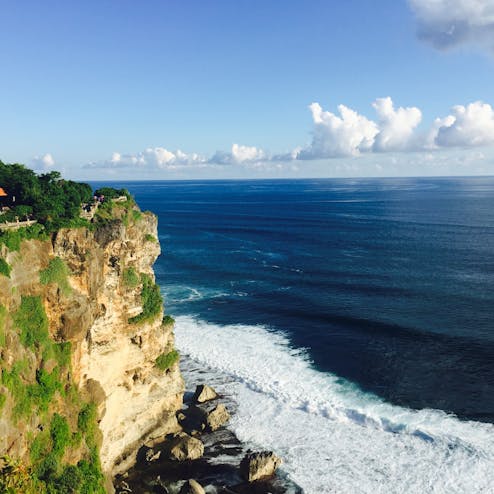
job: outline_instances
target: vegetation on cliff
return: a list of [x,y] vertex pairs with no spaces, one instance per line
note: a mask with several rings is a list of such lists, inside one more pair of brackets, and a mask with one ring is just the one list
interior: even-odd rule
[[141,290],[142,310],[139,314],[133,317],[129,318],[129,323],[137,324],[146,321],[151,320],[161,313],[163,305],[163,301],[159,287],[152,279],[149,275],[141,274],[141,280],[142,286]]
[[[142,344],[141,331],[155,331],[150,324],[139,328],[140,323],[156,321],[162,314],[163,301],[159,289],[144,260],[134,258],[136,246],[146,243],[149,260],[159,250],[155,236],[150,233],[155,221],[146,213],[142,213],[128,191],[105,188],[94,191],[99,200],[93,202],[93,192],[88,185],[63,180],[56,171],[39,176],[21,165],[6,165],[0,161],[0,184],[10,195],[0,221],[25,215],[38,222],[29,226],[0,230],[0,434],[3,438],[0,454],[0,492],[97,494],[105,492],[99,452],[107,475],[112,465],[105,456],[104,429],[101,425],[106,416],[100,400],[106,398],[103,389],[89,388],[77,362],[78,353],[87,341],[94,315],[103,305],[91,312],[91,290],[96,290],[107,270],[120,277],[119,289],[129,303],[140,307],[140,313],[124,320],[137,334],[128,345]],[[179,359],[171,344],[163,345],[164,353],[155,359],[159,349],[154,347],[148,362],[153,375],[161,375],[156,369],[168,370]],[[81,227],[88,230],[64,231],[60,229]],[[169,325],[173,320],[169,317],[162,320]],[[131,254],[123,251],[133,245]],[[141,220],[143,228],[135,227]],[[122,237],[127,241],[120,247]],[[156,331],[161,330],[157,321]]]
[[[13,418],[19,430],[24,430],[32,422],[39,422],[36,433],[31,433],[30,464],[23,464],[6,456],[0,459],[0,492],[75,493],[86,494],[104,492],[103,479],[98,457],[96,416],[93,405],[84,402],[78,394],[71,380],[71,343],[53,341],[48,332],[48,319],[40,296],[22,296],[20,307],[11,315],[2,305],[0,325],[3,331],[7,326],[16,333],[22,346],[17,359],[10,365],[2,359],[1,366],[0,384],[7,394],[2,393],[4,405],[8,396]],[[71,457],[82,457],[75,465],[67,460]],[[5,336],[0,343],[5,347]]]
[[33,218],[46,227],[46,231],[53,231],[63,227],[69,227],[79,222],[81,204],[90,202],[93,196],[92,188],[87,184],[62,179],[59,172],[53,171],[40,175],[20,164],[5,164],[0,161],[0,185],[8,194],[7,201],[11,209],[0,216],[0,222],[12,221],[16,218],[22,219]]

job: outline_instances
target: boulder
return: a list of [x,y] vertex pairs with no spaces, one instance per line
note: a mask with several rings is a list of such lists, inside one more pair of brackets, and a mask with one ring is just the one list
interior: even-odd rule
[[213,431],[217,430],[229,420],[230,416],[224,404],[219,404],[211,411],[207,414],[206,419],[206,425],[209,431]]
[[192,437],[185,433],[178,433],[171,441],[169,453],[169,457],[173,460],[179,461],[194,460],[203,456],[204,450],[204,445],[201,440]]
[[218,396],[215,390],[211,387],[207,385],[203,384],[197,386],[193,397],[193,400],[198,403],[203,403],[212,400],[216,399]]
[[281,458],[277,457],[274,453],[265,451],[266,452],[261,452],[249,453],[245,455],[240,464],[240,472],[243,478],[249,482],[253,482],[272,477],[275,473],[275,472],[282,462]]
[[154,449],[150,448],[146,450],[145,455],[145,459],[146,463],[150,463],[156,461],[160,458],[161,454],[161,451],[155,451]]
[[180,491],[179,490],[179,494],[205,494],[205,490],[203,488],[196,480],[192,479],[190,479],[184,483]]

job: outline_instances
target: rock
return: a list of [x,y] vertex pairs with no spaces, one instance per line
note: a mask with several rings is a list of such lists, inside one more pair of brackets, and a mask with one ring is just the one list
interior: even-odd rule
[[159,459],[161,455],[161,451],[155,451],[154,449],[150,448],[145,453],[145,460],[148,464],[149,463],[153,462]]
[[213,431],[217,430],[229,420],[230,416],[224,404],[218,404],[212,411],[207,414],[206,421],[206,425],[209,431]]
[[197,385],[193,398],[194,401],[198,403],[203,403],[212,400],[216,399],[218,396],[215,390],[211,387],[207,385]]
[[242,460],[240,466],[240,472],[243,478],[249,482],[253,482],[259,480],[268,478],[273,476],[275,472],[282,462],[281,458],[277,457],[274,453],[265,451],[267,452],[259,452],[246,454]]
[[171,459],[179,461],[194,460],[203,456],[204,450],[204,445],[201,440],[192,437],[185,433],[179,433],[172,439],[170,447],[169,455]]
[[192,479],[191,479],[187,481],[186,481],[179,492],[179,494],[205,494],[205,490],[203,488],[196,480]]

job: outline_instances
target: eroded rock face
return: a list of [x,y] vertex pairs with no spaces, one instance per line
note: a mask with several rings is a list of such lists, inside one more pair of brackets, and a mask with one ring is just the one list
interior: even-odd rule
[[198,403],[202,403],[216,399],[218,396],[215,390],[211,387],[203,384],[197,386],[193,397],[193,400]]
[[281,458],[277,457],[273,452],[257,452],[245,455],[240,464],[240,471],[243,478],[249,482],[254,482],[260,480],[269,478],[273,476],[275,472],[282,462]]
[[[154,280],[153,265],[160,252],[159,243],[148,239],[157,237],[157,219],[152,213],[140,213],[126,223],[117,219],[93,231],[86,228],[60,230],[50,241],[31,240],[22,243],[20,252],[10,252],[0,245],[0,254],[13,267],[10,278],[3,277],[0,284],[0,303],[12,314],[19,306],[22,295],[40,296],[48,318],[50,336],[57,341],[71,341],[71,378],[83,396],[97,404],[99,426],[102,436],[100,454],[103,471],[107,474],[115,474],[126,470],[135,460],[135,453],[142,444],[178,431],[179,427],[175,414],[181,408],[184,386],[177,363],[165,373],[156,367],[155,360],[161,354],[170,352],[174,346],[173,326],[162,324],[162,313],[144,322],[134,325],[128,319],[142,312],[141,286],[125,284],[124,273],[130,268],[139,274],[146,274]],[[37,427],[34,423],[20,431],[15,429],[13,419],[3,412],[0,421],[0,454],[8,451],[14,457],[29,458],[29,427]],[[40,284],[39,272],[55,257],[61,258],[69,269],[70,293],[64,293],[53,283],[45,285]],[[10,341],[1,357],[13,362],[19,350]]]

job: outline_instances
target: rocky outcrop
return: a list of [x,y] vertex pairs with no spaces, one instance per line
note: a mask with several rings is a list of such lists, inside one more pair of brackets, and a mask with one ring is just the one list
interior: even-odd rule
[[205,494],[205,491],[203,487],[196,480],[192,479],[190,479],[184,483],[179,493],[180,494]]
[[169,448],[169,458],[178,461],[195,460],[203,456],[204,452],[204,445],[201,440],[190,436],[188,434],[181,432],[176,435],[171,441]]
[[211,411],[206,415],[206,426],[207,430],[211,431],[215,431],[225,424],[231,418],[224,404],[219,404]]
[[[62,229],[47,240],[24,240],[18,252],[9,250],[5,245],[0,245],[0,255],[11,267],[10,277],[0,276],[0,314],[5,320],[0,336],[6,341],[0,345],[2,368],[14,373],[16,361],[21,361],[24,369],[20,378],[27,385],[35,380],[39,369],[51,369],[55,364],[21,341],[14,321],[23,300],[28,297],[39,299],[47,319],[49,335],[54,344],[71,343],[70,365],[61,384],[67,389],[74,384],[79,396],[85,401],[95,403],[100,434],[98,441],[102,469],[108,476],[126,470],[135,460],[135,453],[142,445],[180,430],[175,414],[182,406],[184,384],[177,363],[173,363],[165,372],[157,367],[156,359],[174,349],[173,325],[162,323],[163,310],[159,309],[148,317],[132,318],[143,313],[143,277],[154,285],[153,265],[160,251],[157,235],[157,219],[152,213],[142,213],[134,207],[123,216],[116,216],[93,228]],[[0,397],[6,402],[0,417],[0,453],[29,462],[30,441],[44,425],[36,414],[19,420],[14,413],[16,403],[14,395],[0,383]],[[72,430],[77,428],[77,411],[71,409],[65,396],[55,394],[49,412],[65,414]],[[41,284],[40,272],[47,269],[54,259],[59,259],[68,274],[64,285],[52,280]],[[68,460],[75,461],[85,452],[81,450]]]
[[177,418],[182,428],[191,434],[195,434],[207,431],[207,432],[211,432],[215,431],[227,423],[230,418],[230,416],[224,404],[219,404],[213,408],[195,406],[191,406],[177,414]]
[[218,396],[215,390],[211,387],[207,385],[203,384],[197,386],[193,397],[193,401],[197,403],[202,403],[216,399]]
[[242,460],[240,466],[240,471],[243,478],[249,482],[254,482],[272,477],[277,469],[283,461],[272,452],[258,452],[247,454]]

